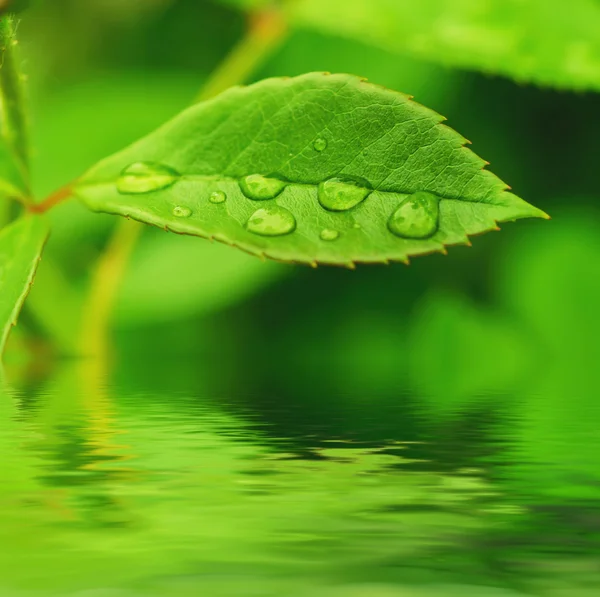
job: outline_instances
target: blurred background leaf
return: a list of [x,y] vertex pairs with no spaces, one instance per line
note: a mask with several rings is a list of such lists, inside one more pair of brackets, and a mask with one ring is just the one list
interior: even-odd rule
[[487,73],[508,76],[520,82],[530,82],[562,88],[600,90],[600,43],[596,34],[600,24],[600,6],[593,0],[574,0],[571,4],[553,3],[542,0],[458,0],[423,0],[417,5],[409,0],[331,0],[325,3],[315,0],[299,0],[290,4],[292,21],[302,25],[318,28],[339,35],[349,36],[393,50],[454,67],[474,69]]

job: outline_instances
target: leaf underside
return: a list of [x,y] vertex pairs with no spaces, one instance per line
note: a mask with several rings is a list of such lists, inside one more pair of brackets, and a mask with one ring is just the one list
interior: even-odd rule
[[4,228],[0,232],[0,356],[3,350],[11,328],[15,325],[22,306],[33,282],[35,274],[48,233],[48,228],[43,218],[26,216]]
[[[463,145],[468,141],[443,124],[443,117],[411,100],[408,96],[385,89],[353,76],[314,73],[291,79],[270,79],[251,86],[234,88],[208,102],[194,106],[147,137],[96,165],[76,183],[75,193],[92,210],[125,216],[179,233],[215,239],[262,257],[291,262],[334,264],[351,267],[358,262],[407,261],[409,256],[444,251],[447,245],[468,244],[468,236],[498,228],[496,223],[528,217],[546,217],[544,213],[507,191],[508,187],[484,167],[486,163]],[[423,190],[440,198],[435,232],[426,238],[405,238],[391,232],[388,222],[397,209]],[[366,199],[348,209],[336,212],[324,208],[317,197],[320,183],[339,179],[365,189]],[[279,236],[263,236],[249,229],[265,212],[283,209],[293,217],[293,230]],[[261,175],[282,181],[283,190],[275,198],[257,201],[243,193],[244,179],[251,175]],[[141,164],[154,165],[156,174],[140,192],[122,191],[123,172]],[[162,184],[171,173],[174,182]]]
[[560,88],[584,90],[600,90],[600,3],[596,0],[573,0],[569,3],[543,0],[426,0],[326,0],[301,0],[290,4],[290,19],[295,24],[349,37],[424,59],[448,65],[508,76],[518,81]]

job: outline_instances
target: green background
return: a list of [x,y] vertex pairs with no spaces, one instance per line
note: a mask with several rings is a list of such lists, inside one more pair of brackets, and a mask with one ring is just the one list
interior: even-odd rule
[[[107,416],[126,429],[144,471],[186,469],[197,448],[185,443],[187,424],[198,424],[188,403],[196,395],[215,420],[204,430],[214,468],[227,478],[202,490],[190,479],[181,494],[184,504],[220,500],[218,490],[238,473],[239,445],[227,439],[230,432],[245,437],[238,420],[262,421],[267,430],[252,431],[248,450],[287,450],[303,457],[329,438],[359,443],[348,459],[380,475],[379,491],[356,494],[355,471],[332,472],[320,462],[312,472],[294,471],[305,495],[282,495],[262,508],[222,497],[232,508],[217,512],[231,529],[185,528],[201,515],[190,507],[177,519],[176,489],[169,487],[170,507],[132,495],[134,506],[178,537],[193,535],[195,551],[207,535],[224,561],[243,562],[239,578],[215,564],[207,569],[220,571],[205,589],[210,595],[317,594],[327,583],[377,583],[372,589],[332,588],[326,595],[469,595],[453,586],[476,584],[554,597],[597,594],[595,568],[600,552],[599,501],[600,407],[600,220],[598,175],[600,95],[529,87],[503,78],[446,68],[322,33],[298,29],[252,79],[317,71],[348,72],[403,92],[448,117],[450,125],[474,143],[473,148],[518,195],[552,215],[552,221],[524,220],[473,240],[473,247],[452,247],[447,254],[414,259],[410,265],[363,267],[353,271],[268,264],[227,247],[146,228],[134,251],[114,310],[114,363],[100,384],[115,403]],[[42,198],[101,159],[154,129],[189,104],[210,74],[245,31],[245,18],[232,6],[204,0],[55,0],[36,4],[22,15],[19,32],[32,112],[33,177],[36,194]],[[35,459],[58,462],[60,470],[79,470],[93,451],[106,397],[94,402],[95,390],[77,389],[72,370],[64,374],[65,356],[73,357],[78,314],[92,269],[116,222],[113,217],[92,214],[70,201],[50,213],[54,228],[37,280],[7,354],[7,372],[16,392],[5,400],[2,435],[14,451],[25,431],[13,427],[23,421],[51,439],[42,450],[32,438]],[[359,450],[389,440],[424,442],[428,447],[412,455],[431,464],[421,470],[451,477],[459,469],[477,466],[504,497],[494,507],[533,508],[507,531],[490,521],[500,537],[470,544],[439,568],[420,539],[446,532],[423,527],[397,554],[394,529],[402,536],[405,520],[370,531],[386,535],[382,542],[366,541],[361,527],[329,530],[350,547],[334,554],[323,544],[309,555],[345,572],[326,574],[267,555],[253,563],[254,540],[268,542],[279,527],[261,523],[312,502],[316,510],[298,516],[296,532],[315,533],[354,513],[339,506],[347,495],[369,508],[405,481],[390,477],[387,463]],[[66,543],[102,546],[115,557],[96,569],[97,557],[86,552],[70,561],[81,577],[57,574],[62,564],[42,556],[46,543],[16,547],[7,586],[19,591],[48,589],[51,594],[95,588],[104,573],[115,585],[132,582],[125,572],[185,560],[189,546],[154,528],[120,543],[98,530],[105,522],[84,521],[67,531],[38,505],[36,525],[63,533]],[[104,479],[108,494],[73,489],[83,511],[119,516],[118,497],[124,482]],[[372,568],[351,578],[352,554],[374,551],[385,561],[405,557],[414,573],[405,577]],[[22,455],[9,459],[3,492],[40,478],[39,465]],[[471,562],[475,552],[487,549],[493,563],[523,559],[525,572],[510,570],[503,576]],[[22,530],[8,524],[24,512],[9,499],[3,508],[2,545],[14,545]],[[197,586],[186,576],[184,588],[151,584],[158,594],[196,594]],[[393,587],[415,582],[443,583],[444,590],[398,592]],[[68,484],[53,477],[48,482],[59,494]],[[548,580],[547,570],[564,572],[566,580]],[[439,526],[463,529],[463,523],[441,521]],[[32,581],[28,565],[37,566],[39,579]],[[236,517],[259,525],[234,525]],[[181,549],[157,549],[172,541]],[[244,573],[257,585],[251,593]],[[415,573],[420,557],[428,564]],[[330,505],[322,494],[338,496]],[[418,489],[428,484],[411,478]]]

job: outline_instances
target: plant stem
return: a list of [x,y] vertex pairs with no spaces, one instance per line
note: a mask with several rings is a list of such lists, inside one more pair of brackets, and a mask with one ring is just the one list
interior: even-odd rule
[[[122,221],[117,226],[104,253],[98,262],[89,291],[87,304],[84,308],[81,344],[81,348],[85,354],[108,356],[108,333],[112,309],[116,298],[116,294],[130,257],[142,229],[142,225],[136,222]],[[205,85],[196,101],[208,99],[235,84],[243,83],[255,70],[261,66],[276,47],[282,42],[287,28],[279,12],[272,10],[250,17],[250,25],[246,35],[225,59]],[[60,191],[43,202],[40,206],[42,212],[64,199],[71,192],[67,186],[63,192]]]
[[0,202],[0,229],[1,229],[10,222],[10,202],[6,200],[2,199]]
[[286,22],[280,10],[273,8],[258,13],[249,15],[249,22],[246,34],[219,65],[208,80],[197,97],[196,102],[204,101],[212,98],[229,88],[233,86],[245,83],[267,60],[285,39],[288,29]]
[[44,213],[61,203],[73,195],[73,193],[71,185],[66,185],[50,195],[40,203],[36,204],[34,203],[25,205],[30,213],[37,213],[39,214]]
[[[109,339],[110,321],[119,286],[127,268],[127,264],[142,230],[142,225],[137,222],[124,220],[119,222],[103,254],[98,261],[88,292],[88,299],[83,311],[83,320],[80,347],[84,355],[100,356],[103,361],[109,357]],[[279,11],[272,9],[250,17],[248,30],[245,36],[220,65],[204,86],[196,101],[206,100],[218,94],[231,86],[245,82],[265,61],[284,39],[287,28]],[[67,197],[71,192],[69,185],[47,199],[37,207],[37,211],[46,211]]]
[[17,42],[15,32],[15,19],[11,16],[0,17],[0,48],[1,54],[0,77],[0,134],[4,141],[17,159],[17,167],[25,185],[27,193],[30,194],[29,165],[29,148],[27,128],[27,118],[24,106],[23,77],[18,68],[18,58],[16,54]]
[[107,359],[109,351],[109,341],[108,336],[113,308],[121,281],[130,257],[142,228],[141,224],[125,219],[120,219],[112,236],[104,252],[99,259],[92,277],[86,303],[83,308],[82,325],[80,343],[80,349],[85,356],[97,356]]

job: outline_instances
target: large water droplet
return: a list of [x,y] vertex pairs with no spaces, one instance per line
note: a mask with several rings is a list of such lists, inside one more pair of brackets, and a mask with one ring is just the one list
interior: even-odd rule
[[392,215],[388,222],[388,227],[391,232],[398,236],[407,238],[418,239],[424,239],[430,237],[437,231],[439,222],[439,197],[427,192],[417,192],[406,198]]
[[227,198],[226,193],[225,193],[221,191],[215,191],[210,195],[209,200],[211,203],[215,204],[219,204],[225,202]]
[[314,141],[313,145],[314,149],[318,152],[322,152],[323,151],[327,148],[328,144],[327,140],[324,138],[318,138]]
[[266,177],[257,174],[253,174],[243,178],[240,182],[240,187],[245,196],[253,200],[268,200],[273,199],[279,195],[286,186],[287,183],[279,179]]
[[340,235],[340,234],[337,230],[327,229],[323,229],[320,234],[320,235],[321,240],[328,241],[333,241],[338,239]]
[[176,170],[163,164],[150,162],[136,162],[126,167],[122,172],[117,181],[117,190],[123,194],[142,194],[167,188],[175,183],[181,175]]
[[322,206],[327,209],[333,211],[345,211],[354,207],[360,203],[368,196],[371,191],[355,182],[336,178],[319,183],[318,192],[318,199]]
[[256,234],[264,236],[280,236],[288,234],[294,231],[296,227],[296,221],[294,216],[289,210],[277,205],[272,205],[258,210],[249,218],[246,226],[249,231]]
[[189,208],[184,206],[175,206],[172,211],[172,212],[175,217],[184,218],[190,217],[193,211]]

